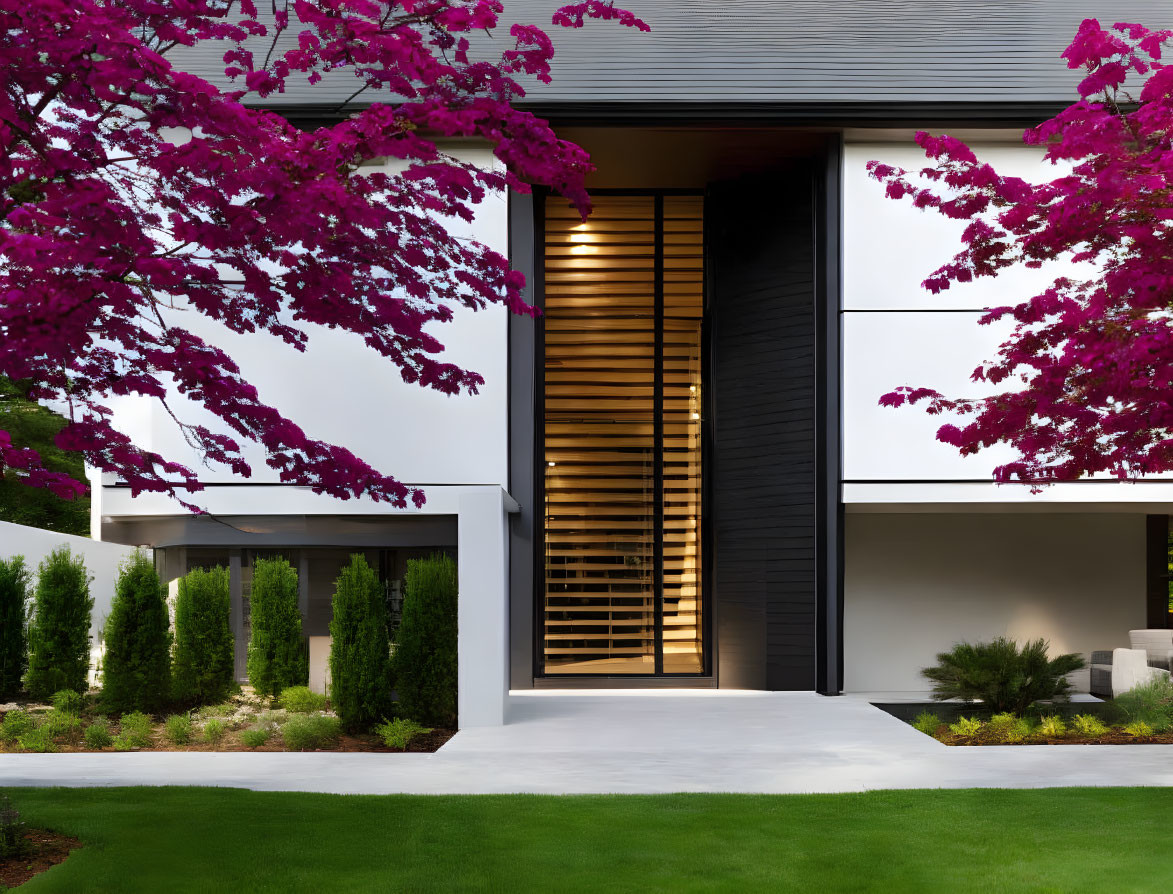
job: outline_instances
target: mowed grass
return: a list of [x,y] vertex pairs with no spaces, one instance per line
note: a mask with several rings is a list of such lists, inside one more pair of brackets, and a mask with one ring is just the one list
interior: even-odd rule
[[365,892],[682,892],[693,891],[1074,892],[1166,892],[1173,883],[1173,863],[1167,845],[1173,813],[1173,789],[1096,789],[912,791],[806,796],[678,795],[656,796],[340,796],[199,788],[131,788],[127,789],[26,789],[9,791],[27,823],[77,835],[86,846],[18,890],[25,892]]

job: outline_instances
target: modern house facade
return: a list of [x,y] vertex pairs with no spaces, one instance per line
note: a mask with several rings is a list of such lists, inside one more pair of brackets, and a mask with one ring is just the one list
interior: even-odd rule
[[[1004,330],[976,325],[983,308],[1035,293],[1057,270],[1022,272],[931,296],[918,283],[954,253],[960,227],[888,200],[864,170],[870,158],[915,168],[914,130],[946,130],[969,139],[981,157],[1029,178],[1050,176],[1037,151],[1021,146],[1021,132],[1072,101],[1074,79],[1058,56],[1084,16],[1164,24],[1170,14],[1157,3],[902,3],[899,9],[846,2],[678,4],[657,0],[639,5],[650,35],[594,26],[558,35],[553,85],[535,88],[526,102],[592,154],[594,214],[583,224],[561,199],[539,193],[491,196],[464,231],[507,254],[526,276],[539,319],[511,317],[502,309],[462,312],[439,335],[452,360],[484,374],[479,396],[448,397],[407,385],[349,337],[322,329],[302,356],[264,338],[207,330],[238,358],[244,375],[312,435],[337,442],[428,494],[420,511],[334,500],[279,483],[259,461],[249,482],[209,471],[202,518],[108,480],[95,481],[94,536],[153,547],[169,580],[202,563],[230,567],[241,670],[252,561],[277,551],[299,566],[306,634],[325,634],[334,576],[350,551],[365,551],[394,595],[408,558],[438,549],[454,551],[460,571],[460,719],[465,726],[504,722],[508,690],[549,687],[689,687],[891,693],[925,689],[918,670],[957,640],[1044,636],[1056,650],[1083,652],[1126,645],[1129,628],[1169,626],[1167,546],[1173,479],[1126,483],[1095,479],[1053,486],[1040,493],[990,482],[998,451],[963,459],[933,437],[943,418],[878,407],[878,396],[906,383],[971,394],[970,371],[996,350]],[[118,408],[123,427],[145,446],[182,458],[186,449],[166,417],[130,400]],[[347,89],[322,86],[276,97],[273,106],[300,124],[325,120]],[[543,21],[550,11],[532,0],[506,4],[518,19]],[[450,147],[460,158],[492,165],[488,149],[472,143]]]

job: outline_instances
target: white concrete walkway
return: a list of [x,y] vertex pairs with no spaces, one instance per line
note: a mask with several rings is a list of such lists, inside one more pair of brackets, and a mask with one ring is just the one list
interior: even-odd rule
[[345,793],[656,793],[686,791],[786,793],[856,791],[887,788],[1017,787],[1149,785],[1173,786],[1173,745],[947,748],[858,698],[825,698],[809,693],[662,691],[512,693],[509,700],[509,725],[463,730],[437,754],[232,753],[22,754],[0,755],[0,787],[28,785],[104,786],[141,784],[238,786],[261,790],[298,790]]

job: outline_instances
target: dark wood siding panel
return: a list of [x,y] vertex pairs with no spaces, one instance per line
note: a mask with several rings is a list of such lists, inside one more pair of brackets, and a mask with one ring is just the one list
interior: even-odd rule
[[713,256],[712,321],[714,431],[713,492],[714,570],[720,685],[775,689],[813,689],[815,685],[816,637],[816,375],[812,175],[806,170],[776,182],[742,181],[715,188],[709,206]]

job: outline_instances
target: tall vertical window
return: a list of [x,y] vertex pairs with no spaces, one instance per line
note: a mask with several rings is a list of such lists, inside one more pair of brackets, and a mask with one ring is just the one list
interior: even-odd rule
[[544,481],[543,669],[546,674],[696,674],[704,672],[701,506],[703,254],[703,199],[698,195],[594,195],[595,210],[585,224],[561,199],[548,199],[545,210],[545,334],[543,407]]

